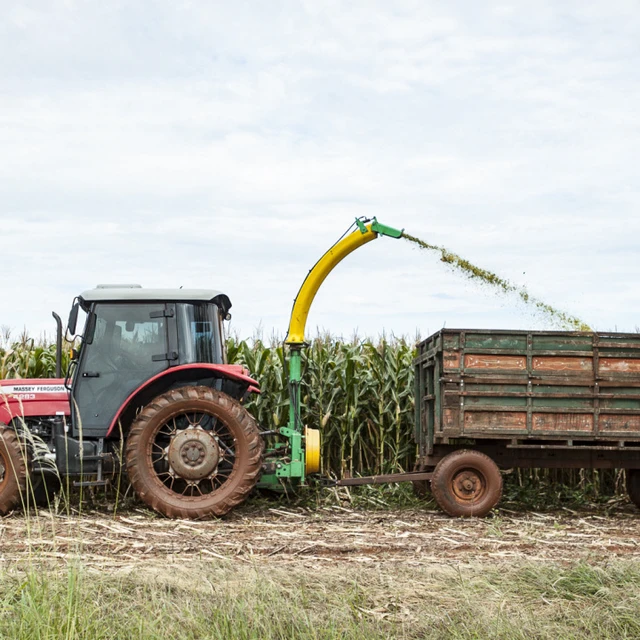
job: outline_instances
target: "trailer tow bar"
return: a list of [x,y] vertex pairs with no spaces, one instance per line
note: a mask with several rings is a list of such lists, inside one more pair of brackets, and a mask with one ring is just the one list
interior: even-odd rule
[[344,478],[336,482],[335,486],[354,486],[391,483],[413,481],[418,481],[431,480],[433,472],[409,472],[405,473],[383,475],[351,478]]

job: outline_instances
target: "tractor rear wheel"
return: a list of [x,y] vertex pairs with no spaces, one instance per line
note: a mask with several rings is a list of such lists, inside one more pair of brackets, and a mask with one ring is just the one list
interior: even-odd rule
[[636,507],[640,508],[640,469],[626,469],[626,487],[628,495],[631,501]]
[[242,502],[256,484],[262,465],[263,441],[254,419],[241,404],[224,393],[202,386],[187,386],[169,391],[157,397],[141,411],[132,426],[127,439],[125,457],[129,478],[139,497],[151,507],[168,517],[198,519],[223,515]]
[[5,515],[18,505],[21,500],[26,500],[26,490],[29,461],[28,452],[21,444],[17,434],[12,429],[2,426],[0,430],[0,515]]
[[448,514],[452,516],[473,517],[482,517],[488,514],[498,503],[502,494],[502,477],[499,469],[495,462],[488,456],[478,451],[470,450],[459,450],[445,456],[436,466],[431,481],[431,489],[434,497],[439,506]]

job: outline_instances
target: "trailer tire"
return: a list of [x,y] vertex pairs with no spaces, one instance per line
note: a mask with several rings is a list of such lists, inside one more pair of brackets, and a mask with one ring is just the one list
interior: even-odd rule
[[636,507],[640,508],[640,469],[626,469],[626,488],[628,496],[631,501]]
[[498,503],[502,494],[502,477],[499,469],[495,462],[488,456],[475,450],[459,450],[445,456],[436,466],[431,481],[431,488],[434,498],[443,511],[452,516],[460,517],[482,517],[488,514]]
[[155,398],[141,411],[132,426],[127,439],[125,457],[129,478],[139,497],[155,510],[170,518],[202,519],[223,515],[245,500],[257,482],[262,466],[263,441],[254,419],[240,403],[222,392],[203,386],[186,386],[171,390]]
[[28,471],[30,460],[28,450],[22,445],[15,431],[0,425],[0,515],[4,515],[11,511],[22,501],[26,500],[26,491]]

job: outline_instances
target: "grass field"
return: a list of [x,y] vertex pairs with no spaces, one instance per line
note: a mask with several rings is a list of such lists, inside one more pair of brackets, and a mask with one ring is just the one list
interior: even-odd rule
[[253,638],[258,639],[385,638],[640,638],[640,524],[634,512],[624,506],[614,518],[601,511],[534,513],[506,512],[485,520],[453,520],[431,510],[414,508],[369,510],[339,507],[293,508],[255,499],[225,520],[209,522],[170,521],[135,507],[115,516],[106,513],[18,515],[0,522],[2,546],[0,581],[0,638],[137,638]]
[[76,565],[60,570],[38,568],[18,575],[5,574],[2,578],[0,633],[6,638],[30,640],[37,638],[158,638],[326,639],[397,638],[525,638],[636,638],[640,636],[640,604],[637,594],[640,583],[640,564],[636,561],[598,566],[534,562],[471,564],[461,567],[418,566],[414,567],[386,566],[324,569],[318,576],[304,564],[282,567],[254,562],[238,566],[235,562],[205,560],[192,569],[178,566],[159,571],[148,569],[123,575],[98,572]]

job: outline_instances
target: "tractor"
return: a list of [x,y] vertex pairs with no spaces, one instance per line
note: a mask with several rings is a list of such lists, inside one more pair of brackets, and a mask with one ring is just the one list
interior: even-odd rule
[[[146,289],[136,285],[101,285],[76,297],[69,316],[67,332],[75,336],[79,313],[85,315],[79,350],[73,352],[66,378],[42,380],[5,380],[0,382],[4,401],[0,407],[1,435],[0,512],[5,513],[17,505],[25,494],[29,474],[35,488],[56,483],[56,474],[74,476],[76,486],[105,486],[124,461],[133,488],[145,502],[168,517],[197,518],[224,514],[246,497],[261,473],[263,441],[254,419],[240,403],[247,394],[258,392],[257,384],[242,367],[225,364],[222,324],[232,306],[227,295],[213,290],[172,290]],[[58,317],[58,341],[60,345],[61,324]],[[48,446],[35,446],[35,438]]]
[[295,300],[287,337],[290,405],[289,423],[272,432],[259,426],[243,404],[250,395],[260,392],[258,384],[242,366],[226,364],[223,323],[230,318],[231,301],[226,294],[213,290],[149,289],[136,285],[100,285],[77,296],[73,302],[64,335],[79,347],[71,350],[70,365],[64,377],[60,369],[63,333],[61,317],[54,313],[57,326],[57,370],[55,379],[0,380],[0,514],[5,514],[26,501],[24,497],[46,498],[63,476],[79,487],[104,487],[124,467],[138,496],[149,506],[168,517],[199,519],[224,515],[246,498],[256,485],[273,489],[285,483],[303,483],[307,475],[320,470],[320,431],[302,426],[300,416],[301,351],[305,346],[304,330],[310,306],[318,289],[331,270],[350,252],[381,235],[399,238],[403,232],[381,225],[376,219],[355,221],[355,230],[342,237],[310,271]]

